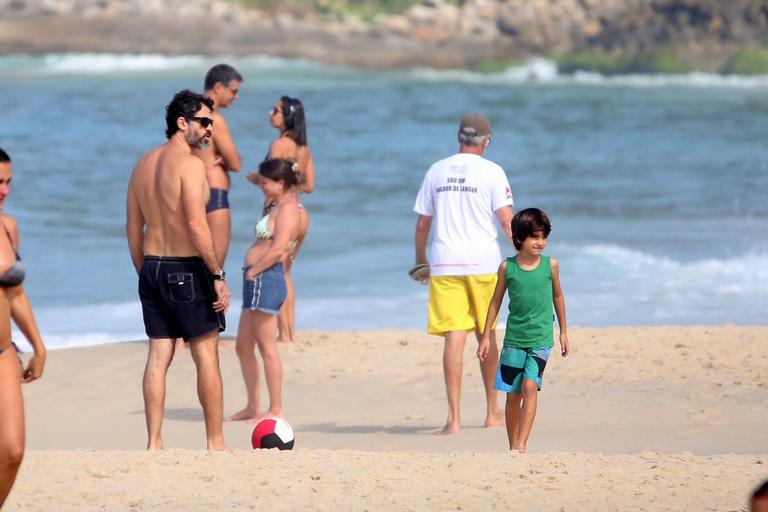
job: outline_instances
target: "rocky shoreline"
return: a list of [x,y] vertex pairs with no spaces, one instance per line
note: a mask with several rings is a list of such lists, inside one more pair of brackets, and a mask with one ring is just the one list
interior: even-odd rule
[[0,0],[0,54],[35,54],[51,52],[90,52],[253,55],[258,54],[313,59],[328,63],[368,68],[408,67],[422,65],[440,68],[477,68],[487,62],[515,62],[533,54],[554,57],[563,69],[590,69],[599,71],[668,72],[701,71],[731,72],[738,61],[757,68],[753,72],[768,72],[768,56],[764,45],[768,38],[768,0],[461,0],[457,4],[439,0],[425,0],[400,14],[380,15],[366,22],[353,15],[327,20],[315,12],[264,12],[223,0]]

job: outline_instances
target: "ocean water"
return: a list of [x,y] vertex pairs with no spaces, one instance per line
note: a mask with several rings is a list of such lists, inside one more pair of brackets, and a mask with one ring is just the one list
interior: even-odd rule
[[[456,151],[455,134],[459,117],[476,110],[488,114],[496,132],[486,156],[505,167],[518,209],[535,205],[547,211],[554,224],[547,253],[559,259],[570,325],[589,326],[685,324],[765,324],[768,305],[768,78],[708,75],[604,76],[593,74],[560,75],[552,62],[540,59],[496,75],[427,69],[371,72],[265,57],[246,58],[185,56],[80,54],[0,57],[0,145],[14,158],[14,187],[5,209],[20,221],[28,292],[46,343],[53,348],[138,339],[144,336],[133,271],[124,236],[124,195],[131,167],[144,151],[164,141],[164,107],[179,88],[201,89],[204,72],[220,60],[234,64],[245,76],[240,99],[225,113],[247,170],[255,169],[276,132],[268,125],[267,112],[282,94],[300,97],[307,108],[309,140],[316,162],[317,191],[302,198],[312,216],[309,236],[295,268],[298,329],[424,328],[427,289],[409,280],[406,273],[413,261],[414,199],[428,165]],[[235,300],[226,334],[234,335],[239,312],[239,268],[260,211],[261,193],[237,174],[232,176],[233,241],[226,266]]]

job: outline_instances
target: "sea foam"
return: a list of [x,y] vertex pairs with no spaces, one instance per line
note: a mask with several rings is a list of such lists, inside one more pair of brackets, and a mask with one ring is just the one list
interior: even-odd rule
[[[592,326],[724,323],[760,324],[765,322],[764,314],[768,301],[768,253],[748,253],[728,258],[702,258],[689,261],[681,261],[613,244],[595,244],[581,245],[553,244],[548,250],[560,260],[562,286],[566,297],[570,325]],[[387,328],[426,328],[427,288],[403,278],[388,289],[377,288],[375,293],[365,286],[349,288],[344,292],[327,287],[320,290],[304,291],[297,301],[297,323],[299,329],[352,330]],[[34,307],[45,343],[52,349],[145,339],[139,301],[76,306]],[[234,300],[227,315],[227,336],[235,336],[240,313],[240,303]],[[499,326],[505,325],[506,299],[501,311]],[[22,340],[21,335],[15,331],[14,340]]]
[[453,82],[502,85],[532,83],[564,85],[617,86],[641,88],[688,87],[706,88],[711,87],[734,88],[760,88],[768,86],[768,75],[746,76],[696,72],[683,74],[675,74],[663,73],[606,75],[592,72],[580,71],[573,73],[560,73],[554,61],[539,57],[531,57],[520,65],[512,66],[498,73],[487,73],[469,70],[418,68],[409,72],[409,77],[417,81],[442,82]]
[[[161,71],[197,73],[219,62],[226,61],[244,72],[260,70],[269,71],[312,70],[314,79],[321,79],[325,73],[341,80],[345,76],[353,80],[359,78],[360,71],[322,64],[308,59],[292,59],[261,55],[241,57],[223,55],[219,56],[98,53],[52,53],[39,56],[9,55],[0,57],[0,69],[6,76],[137,74]],[[401,80],[420,82],[455,82],[475,84],[518,84],[529,83],[604,86],[618,86],[644,88],[683,87],[762,88],[768,86],[768,75],[749,76],[739,75],[726,75],[696,72],[685,74],[627,74],[611,75],[582,71],[566,74],[560,73],[554,61],[541,57],[530,57],[521,64],[509,67],[498,73],[485,73],[471,70],[451,69],[439,69],[424,67],[409,70],[370,72],[373,77],[378,73],[389,75]]]
[[247,57],[186,55],[137,54],[92,53],[54,53],[38,56],[9,55],[0,57],[0,70],[9,75],[97,75],[123,73],[148,73],[160,71],[169,71],[197,73],[202,69],[206,69],[224,60],[242,70],[265,69],[300,68],[320,66],[305,59],[287,59],[263,55],[256,55]]

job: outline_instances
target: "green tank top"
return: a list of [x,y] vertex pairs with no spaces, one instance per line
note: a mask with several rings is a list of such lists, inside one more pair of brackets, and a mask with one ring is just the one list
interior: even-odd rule
[[525,348],[544,348],[553,346],[553,307],[552,274],[549,257],[541,256],[539,264],[535,270],[524,270],[517,265],[516,257],[506,258],[506,281],[509,299],[509,312],[504,340],[504,345]]

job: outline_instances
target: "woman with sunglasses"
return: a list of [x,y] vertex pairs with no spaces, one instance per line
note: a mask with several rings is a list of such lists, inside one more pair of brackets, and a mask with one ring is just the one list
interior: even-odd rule
[[[299,172],[295,162],[280,157],[263,161],[252,180],[262,191],[267,204],[271,205],[254,227],[256,240],[248,250],[244,260],[243,301],[235,348],[241,367],[247,394],[247,403],[244,409],[227,418],[228,421],[248,420],[253,423],[264,417],[284,417],[281,388],[282,384],[282,366],[277,347],[277,315],[287,295],[284,261],[294,250],[297,243],[300,229],[300,213],[298,201],[294,191],[299,182]],[[262,358],[266,383],[270,402],[268,410],[263,413],[259,411],[260,385],[259,366],[255,353],[256,345]]]
[[[25,273],[19,253],[19,236],[17,226],[13,218],[1,211],[9,191],[12,175],[12,164],[7,154],[0,148],[0,509],[5,501],[15,480],[23,456],[25,444],[25,423],[21,383],[33,381],[42,375],[46,354],[27,296],[22,285]],[[26,368],[22,367],[16,346],[11,340],[11,318],[33,347],[34,353]]]
[[[270,124],[280,132],[280,136],[270,144],[269,152],[266,158],[286,158],[295,161],[298,165],[301,182],[291,191],[296,194],[313,192],[314,186],[314,167],[312,155],[307,143],[307,138],[304,108],[301,101],[284,95],[269,112]],[[300,214],[300,229],[295,249],[284,261],[285,269],[285,277],[288,293],[284,304],[280,311],[278,318],[278,342],[297,342],[295,327],[295,290],[290,273],[293,262],[298,254],[307,233],[309,224],[309,216],[305,207],[299,202]],[[265,203],[265,207],[270,206]]]

